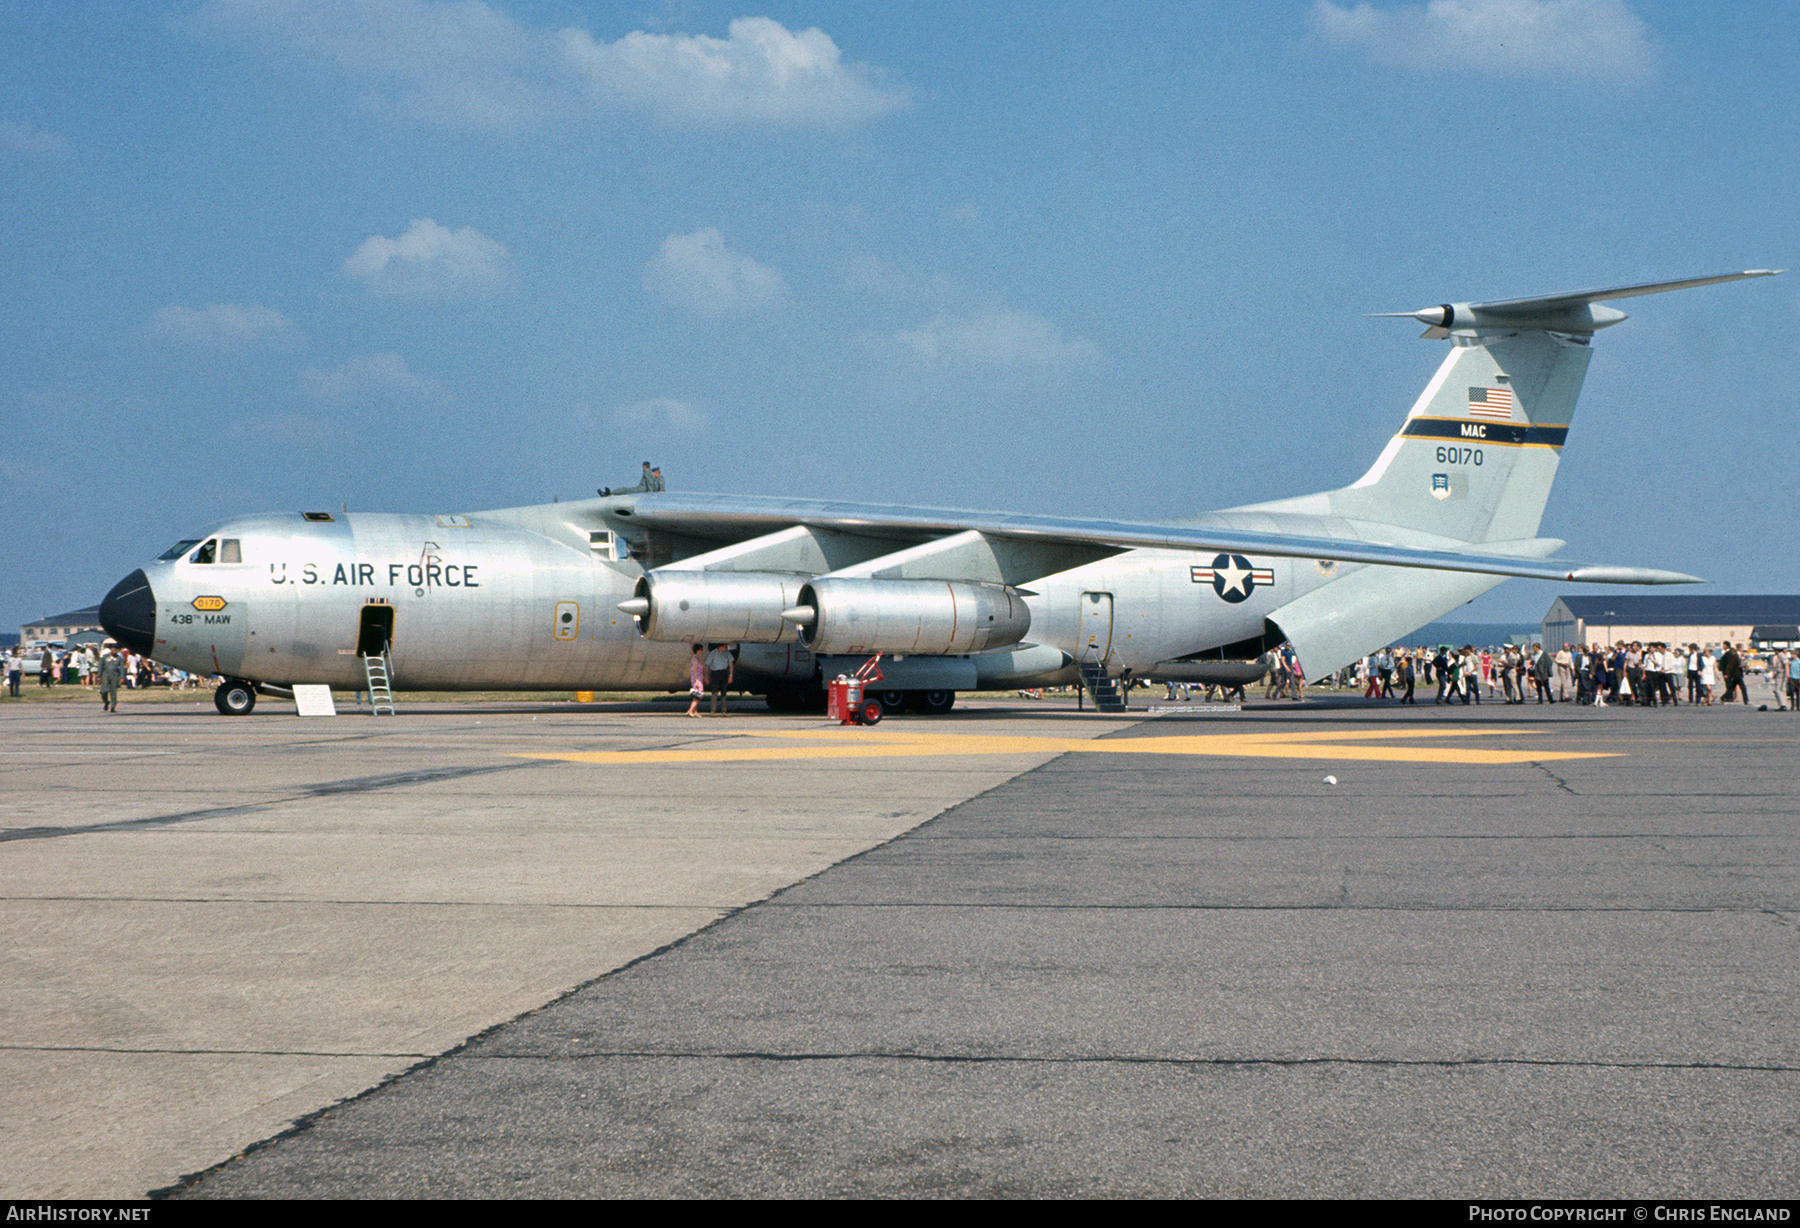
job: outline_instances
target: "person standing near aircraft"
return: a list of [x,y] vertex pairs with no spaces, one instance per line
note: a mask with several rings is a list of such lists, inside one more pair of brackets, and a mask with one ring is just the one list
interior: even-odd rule
[[1286,683],[1282,673],[1282,657],[1277,648],[1270,648],[1260,659],[1265,668],[1265,701],[1277,698]]
[[705,659],[705,664],[707,679],[712,696],[712,714],[724,716],[727,711],[726,691],[735,676],[735,661],[729,651],[729,646],[721,643],[715,645]]
[[1747,690],[1744,679],[1742,658],[1730,642],[1725,642],[1719,662],[1719,669],[1725,681],[1725,690],[1722,702],[1728,705],[1735,690],[1744,704],[1748,704]]
[[1547,647],[1533,644],[1535,651],[1532,658],[1530,672],[1539,703],[1555,703],[1555,697],[1550,690],[1550,681],[1554,675],[1555,666],[1553,657]]
[[706,685],[705,649],[703,644],[693,644],[689,668],[689,675],[691,702],[685,715],[689,717],[700,717],[699,705],[705,693]]
[[1471,700],[1478,705],[1482,702],[1481,689],[1486,681],[1481,655],[1476,652],[1472,645],[1465,645],[1461,661],[1464,686],[1463,704],[1467,705]]
[[100,660],[98,672],[100,697],[103,703],[103,711],[116,714],[118,693],[124,672],[123,666],[116,653],[110,651]]

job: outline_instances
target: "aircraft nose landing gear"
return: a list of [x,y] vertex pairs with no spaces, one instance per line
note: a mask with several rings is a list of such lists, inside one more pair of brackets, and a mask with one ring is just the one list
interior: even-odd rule
[[215,704],[219,712],[226,715],[245,715],[252,711],[256,703],[257,693],[254,684],[242,680],[228,679],[215,690]]

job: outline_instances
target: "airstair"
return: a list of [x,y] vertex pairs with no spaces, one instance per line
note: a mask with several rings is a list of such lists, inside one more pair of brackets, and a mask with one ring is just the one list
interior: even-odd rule
[[396,715],[391,688],[391,660],[385,651],[378,655],[372,654],[363,656],[368,694],[373,715]]
[[1127,710],[1126,703],[1113,679],[1109,676],[1104,663],[1096,657],[1091,656],[1079,661],[1079,667],[1083,687],[1094,702],[1096,709],[1103,712],[1123,712]]

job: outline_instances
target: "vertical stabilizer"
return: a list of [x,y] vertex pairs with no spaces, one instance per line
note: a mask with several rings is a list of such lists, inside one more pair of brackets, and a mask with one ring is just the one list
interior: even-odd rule
[[1360,520],[1397,525],[1471,542],[1525,539],[1536,536],[1591,355],[1587,338],[1533,331],[1494,335],[1485,331],[1453,336],[1453,349],[1371,469],[1353,485],[1328,494],[1330,513]]

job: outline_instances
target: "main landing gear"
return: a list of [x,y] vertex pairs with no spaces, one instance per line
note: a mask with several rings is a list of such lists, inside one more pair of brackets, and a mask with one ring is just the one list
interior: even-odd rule
[[246,681],[235,679],[228,679],[215,690],[215,704],[219,712],[226,715],[246,715],[254,709],[257,696],[255,685]]

